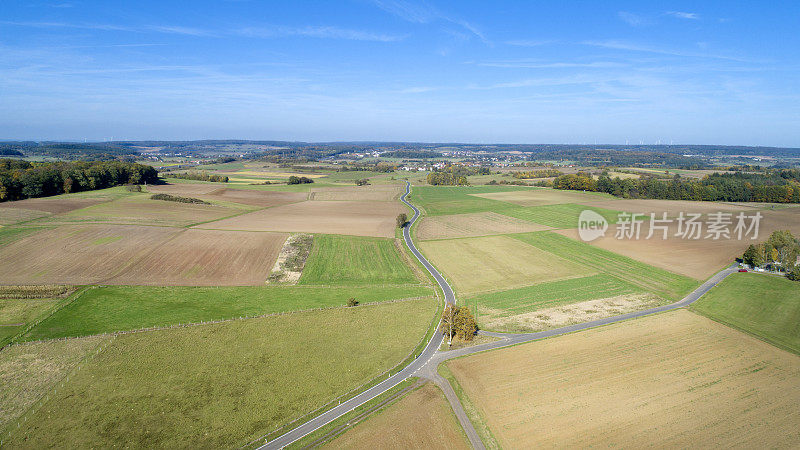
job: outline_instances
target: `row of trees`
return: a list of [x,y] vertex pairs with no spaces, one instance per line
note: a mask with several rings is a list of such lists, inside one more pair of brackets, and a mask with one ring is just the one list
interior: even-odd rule
[[302,184],[309,184],[314,182],[313,179],[304,176],[300,177],[292,175],[288,179],[287,184],[291,185]]
[[175,178],[200,181],[217,182],[227,183],[230,179],[226,176],[208,173],[204,171],[187,171],[189,172],[177,173],[171,173],[167,176]]
[[789,278],[795,280],[800,280],[800,266],[797,265],[797,259],[800,254],[800,242],[788,231],[774,231],[765,242],[749,246],[742,256],[742,261],[747,264],[753,267],[774,269],[786,272]]
[[139,164],[117,161],[38,162],[31,163],[27,161],[11,159],[0,159],[0,201],[10,201],[31,198],[51,196],[60,194],[101,189],[127,184],[158,183],[158,173],[153,167]]
[[682,178],[676,175],[672,180],[665,180],[648,177],[637,179],[629,179],[611,178],[605,173],[597,179],[593,179],[591,175],[584,173],[562,175],[553,180],[553,188],[564,189],[605,192],[619,197],[682,200],[786,203],[800,203],[800,170],[783,170],[758,174],[748,173],[714,173],[699,180]]
[[458,186],[467,185],[469,184],[466,176],[462,176],[456,175],[452,173],[446,172],[432,172],[427,175],[427,183],[431,185],[437,185]]
[[557,177],[563,174],[562,172],[556,169],[539,169],[541,170],[521,171],[516,171],[512,172],[512,177],[519,179],[529,179],[540,178]]

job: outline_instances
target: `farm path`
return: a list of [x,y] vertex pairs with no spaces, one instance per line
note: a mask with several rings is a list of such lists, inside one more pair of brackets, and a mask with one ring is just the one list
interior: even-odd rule
[[[450,359],[471,354],[556,336],[684,307],[694,302],[729,275],[737,270],[735,264],[716,274],[680,301],[667,305],[534,333],[512,334],[487,332],[484,334],[500,338],[496,341],[450,351],[439,351],[444,336],[436,332],[417,358],[395,375],[331,409],[315,417],[273,440],[265,443],[259,449],[279,449],[285,447],[324,426],[387,391],[411,376],[415,376],[431,380],[441,387],[445,394],[473,447],[480,450],[485,448],[462,406],[449,383],[439,375],[437,370],[440,364]],[[404,241],[412,253],[431,274],[444,293],[445,301],[449,304],[455,304],[455,297],[451,287],[442,275],[417,249],[410,235],[410,228],[420,216],[420,210],[406,200],[411,191],[411,184],[407,182],[406,191],[401,198],[402,202],[409,206],[415,213],[403,229]]]

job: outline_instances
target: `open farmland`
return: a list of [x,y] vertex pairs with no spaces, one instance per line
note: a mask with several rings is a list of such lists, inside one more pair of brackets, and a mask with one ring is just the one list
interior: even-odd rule
[[597,272],[596,270],[586,267],[550,253],[546,250],[529,245],[507,236],[482,237],[433,241],[424,241],[419,246],[441,272],[446,275],[460,295],[467,295],[482,292],[503,290],[535,284],[540,282],[579,277]]
[[479,295],[465,299],[471,305],[478,305],[479,311],[478,319],[481,327],[499,331],[520,332],[531,332],[577,322],[587,321],[587,308],[581,308],[584,304],[592,310],[592,319],[628,312],[633,309],[655,306],[652,301],[641,304],[630,304],[632,300],[641,299],[641,295],[631,296],[631,294],[642,294],[642,289],[606,274],[598,274],[590,276],[542,283],[521,288]]
[[429,382],[401,399],[352,428],[328,444],[323,448],[350,449],[364,449],[368,448],[387,449],[466,449],[470,448],[458,422],[440,389],[434,384]]
[[[529,188],[529,189],[504,192],[478,193],[472,195],[483,198],[510,203],[521,206],[538,206],[565,203],[577,203],[597,201],[605,199],[613,199],[610,195],[601,193],[573,191],[565,190],[556,190],[548,188]],[[611,204],[598,207],[610,209],[614,209],[613,203],[614,199]]]
[[550,227],[534,224],[527,221],[492,212],[482,212],[477,213],[431,216],[425,216],[416,229],[417,238],[424,240],[483,236],[490,235],[539,231],[550,229]]
[[503,213],[514,217],[550,227],[557,228],[572,228],[577,226],[580,213],[585,210],[591,210],[597,213],[603,217],[610,223],[616,223],[619,211],[568,203],[566,204],[559,204],[507,209]]
[[39,218],[50,215],[47,212],[30,209],[7,207],[0,207],[0,226],[14,224],[28,221]]
[[[38,211],[45,214],[61,214],[95,205],[109,200],[110,199],[102,196],[103,191],[92,191],[96,195],[91,197],[85,197],[74,195],[64,195],[55,197],[35,198],[9,202],[4,202],[0,203],[0,217],[5,216],[4,211],[8,209],[12,210],[19,209]],[[1,224],[3,219],[0,219]]]
[[311,233],[344,234],[361,236],[394,237],[397,215],[408,210],[398,202],[320,201],[305,201],[254,212],[202,225],[202,228],[229,230],[302,232]]
[[418,283],[411,269],[404,262],[393,239],[330,235],[317,235],[298,284],[311,285],[315,284],[336,285],[373,284],[371,285],[390,284]]
[[627,282],[638,286],[665,299],[675,301],[679,300],[699,284],[697,280],[672,272],[648,265],[630,258],[577,241],[552,232],[540,232],[515,235],[513,237],[538,248],[549,252],[599,272],[606,273]]
[[343,307],[349,298],[356,298],[361,304],[433,296],[432,288],[417,286],[367,287],[338,288],[265,286],[241,287],[160,287],[138,286],[109,286],[91,288],[33,328],[24,336],[22,340],[39,340],[88,335],[201,322],[280,313],[319,308]]
[[36,402],[43,397],[79,363],[100,345],[109,341],[109,337],[93,337],[76,340],[54,341],[11,346],[0,351],[0,431],[11,425]]
[[410,197],[415,205],[423,208],[427,215],[460,214],[489,211],[497,212],[511,205],[503,202],[482,197],[476,194],[499,193],[510,191],[519,191],[521,187],[489,186],[462,187],[450,186],[415,186]]
[[378,186],[361,186],[331,187],[315,188],[310,191],[309,199],[320,201],[346,201],[350,200],[359,201],[397,201],[404,191],[403,187],[399,185],[382,185]]
[[600,208],[606,208],[633,213],[647,214],[654,213],[660,218],[663,213],[667,213],[668,217],[677,217],[682,211],[686,214],[691,213],[696,213],[705,214],[717,212],[736,212],[752,210],[752,208],[734,205],[729,203],[675,200],[643,199],[626,199],[606,200],[596,199],[595,201],[587,200],[579,203]]
[[6,344],[7,340],[23,331],[27,325],[50,311],[54,309],[60,299],[48,299],[0,299],[0,348]]
[[177,447],[200,445],[218,448],[243,445],[293,418],[309,412],[397,364],[412,351],[429,325],[435,309],[433,300],[421,300],[312,312],[117,336],[111,344],[90,361],[42,405],[19,430],[14,430],[6,442],[12,447],[42,448],[57,442],[64,447],[101,447],[110,442],[129,447]]
[[735,273],[726,279],[692,306],[694,310],[715,320],[745,331],[796,353],[800,353],[800,284],[787,279],[764,274],[750,273]]
[[186,285],[256,285],[264,283],[288,235],[281,233],[266,233],[189,229],[183,229],[166,243],[155,248],[126,268],[118,275],[105,282],[109,284]]
[[150,194],[137,194],[77,210],[64,214],[52,217],[48,220],[59,222],[102,222],[170,226],[186,226],[197,223],[215,220],[244,212],[239,208],[217,205],[194,204],[150,199]]
[[794,447],[800,439],[797,423],[800,418],[800,358],[684,309],[455,360],[446,363],[501,445],[506,448],[561,447],[751,447]]
[[99,283],[114,276],[133,259],[147,251],[156,248],[178,233],[180,229],[144,226],[120,225],[65,225],[31,234],[0,248],[0,261],[14,261],[14,264],[0,264],[0,280],[7,284],[90,284]]

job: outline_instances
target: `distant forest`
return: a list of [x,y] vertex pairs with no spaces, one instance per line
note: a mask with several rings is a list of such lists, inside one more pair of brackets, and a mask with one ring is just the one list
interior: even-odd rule
[[7,201],[50,196],[66,193],[100,189],[127,184],[158,183],[158,172],[152,167],[138,164],[116,161],[66,162],[31,163],[23,160],[7,159],[0,159],[0,201]]
[[685,200],[784,203],[800,203],[800,169],[786,169],[754,173],[735,172],[731,173],[715,173],[698,180],[675,177],[671,180],[667,180],[645,177],[638,179],[629,179],[611,178],[605,174],[596,179],[585,173],[563,175],[554,179],[553,187],[557,189],[583,190],[609,193],[618,197],[631,198]]

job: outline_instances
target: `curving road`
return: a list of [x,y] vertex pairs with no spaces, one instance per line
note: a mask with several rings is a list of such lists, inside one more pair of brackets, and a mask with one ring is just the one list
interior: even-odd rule
[[[438,375],[437,368],[443,362],[450,359],[474,353],[578,331],[657,313],[676,309],[690,305],[729,275],[737,270],[735,264],[716,274],[691,293],[678,302],[672,304],[539,332],[519,334],[485,333],[500,338],[500,340],[480,345],[444,352],[438,352],[444,336],[436,332],[421,354],[397,374],[284,434],[260,447],[262,449],[278,449],[286,446],[322,427],[392,388],[410,376],[417,376],[433,380],[442,388],[473,447],[480,450],[484,447],[448,382]],[[450,304],[455,304],[454,294],[450,286],[444,278],[417,249],[410,236],[411,225],[420,217],[420,211],[406,199],[412,189],[407,181],[406,191],[400,199],[414,211],[414,215],[403,229],[404,241],[414,255],[432,275],[444,293],[445,301]]]

